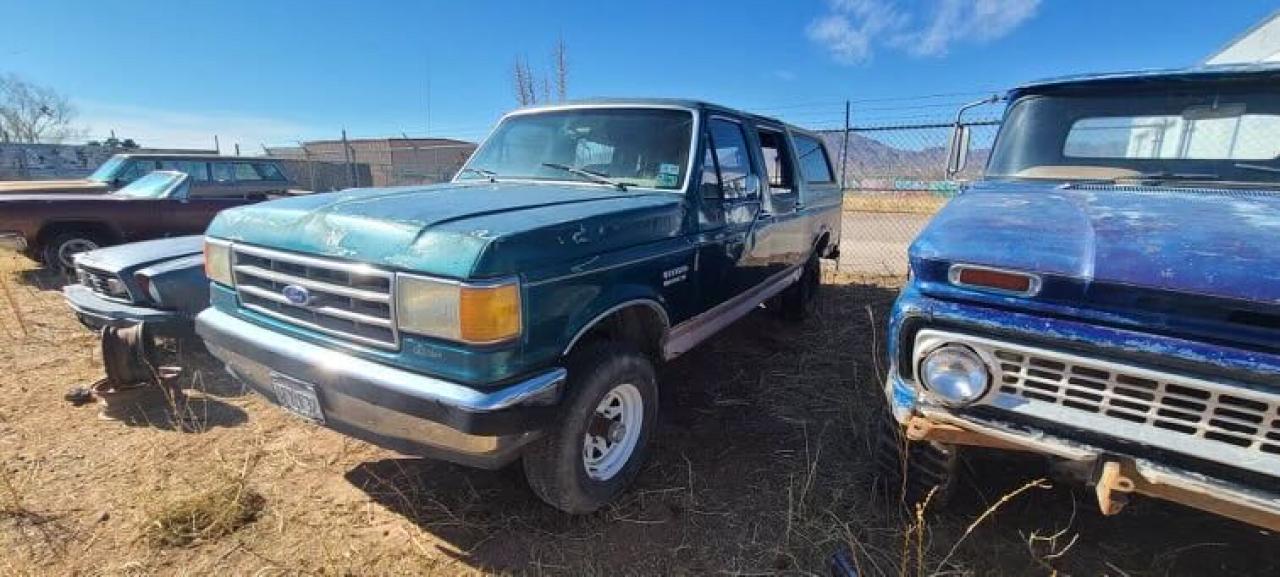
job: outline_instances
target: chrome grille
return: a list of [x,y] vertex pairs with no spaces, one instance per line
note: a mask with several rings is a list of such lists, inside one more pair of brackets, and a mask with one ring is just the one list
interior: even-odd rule
[[1249,386],[1214,382],[1180,374],[970,336],[926,330],[918,334],[916,343],[917,367],[921,354],[947,343],[960,343],[977,351],[993,369],[993,391],[978,403],[1104,435],[1154,446],[1250,470],[1269,473],[1280,471],[1280,393]]
[[1062,359],[1004,349],[994,349],[993,354],[999,363],[999,391],[1022,397],[1168,430],[1194,437],[1280,455],[1280,398],[1243,389],[1209,386],[1172,375],[1159,378],[1137,375],[1121,370],[1066,362]]
[[126,287],[121,279],[115,274],[97,270],[82,266],[78,270],[80,283],[96,293],[113,300],[130,301],[130,296]]
[[[247,308],[307,328],[363,344],[393,349],[399,346],[399,337],[395,327],[393,274],[376,268],[249,246],[233,245],[233,269],[236,288],[241,304]],[[310,298],[302,305],[287,298],[284,289],[291,286],[304,288]]]

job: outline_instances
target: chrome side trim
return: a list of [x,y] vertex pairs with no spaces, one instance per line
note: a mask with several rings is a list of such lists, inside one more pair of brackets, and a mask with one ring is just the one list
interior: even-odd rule
[[526,283],[523,285],[529,287],[534,287],[559,281],[598,273],[628,266],[638,263],[667,257],[686,252],[693,251],[695,247],[691,246],[681,248],[658,254],[645,256],[623,262],[592,269],[567,274]]
[[[960,263],[951,265],[948,270],[948,281],[956,286],[996,293],[1024,297],[1033,297],[1039,294],[1042,287],[1042,279],[1039,275],[1023,271],[978,265]],[[1029,288],[1025,291],[1013,291],[981,285],[976,285],[960,282],[960,274],[966,270],[975,270],[995,272],[1029,278]]]
[[671,328],[663,345],[663,355],[669,361],[690,350],[708,338],[749,313],[766,300],[776,295],[798,280],[803,272],[803,265],[793,265],[752,288],[702,313]]
[[580,339],[599,323],[613,314],[623,309],[635,306],[647,306],[658,313],[664,325],[664,332],[670,329],[670,321],[667,312],[659,302],[649,299],[633,299],[614,306],[599,314],[581,328],[570,341],[563,351],[562,355],[568,355]]

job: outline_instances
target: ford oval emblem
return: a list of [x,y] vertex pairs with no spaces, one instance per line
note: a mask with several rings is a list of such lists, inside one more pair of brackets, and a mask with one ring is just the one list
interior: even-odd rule
[[304,306],[309,303],[311,296],[307,288],[296,285],[286,285],[281,291],[282,295],[291,303],[298,306]]

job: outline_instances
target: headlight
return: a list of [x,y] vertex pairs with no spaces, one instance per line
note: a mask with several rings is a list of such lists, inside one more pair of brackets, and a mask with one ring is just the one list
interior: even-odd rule
[[951,344],[939,348],[926,355],[920,366],[920,376],[922,385],[931,393],[947,404],[954,406],[968,404],[983,396],[989,386],[990,376],[986,365],[976,353],[967,347]]
[[206,276],[211,280],[229,286],[234,285],[234,278],[232,273],[231,254],[231,246],[228,242],[206,237],[204,245],[204,266]]
[[396,313],[400,330],[407,332],[472,344],[491,344],[505,341],[519,337],[522,328],[519,284],[514,281],[496,284],[474,285],[404,274],[398,274],[396,288],[397,296]]

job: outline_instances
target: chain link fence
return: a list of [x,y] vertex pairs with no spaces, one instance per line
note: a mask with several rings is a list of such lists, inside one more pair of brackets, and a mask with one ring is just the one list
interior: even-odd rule
[[911,242],[933,215],[956,193],[961,183],[981,177],[999,125],[999,119],[985,117],[962,122],[972,131],[971,147],[965,169],[953,177],[946,175],[947,149],[955,122],[929,122],[910,124],[852,125],[847,132],[843,129],[820,131],[831,152],[844,160],[841,175],[845,191],[839,272],[860,276],[903,277],[907,272],[906,251]]

